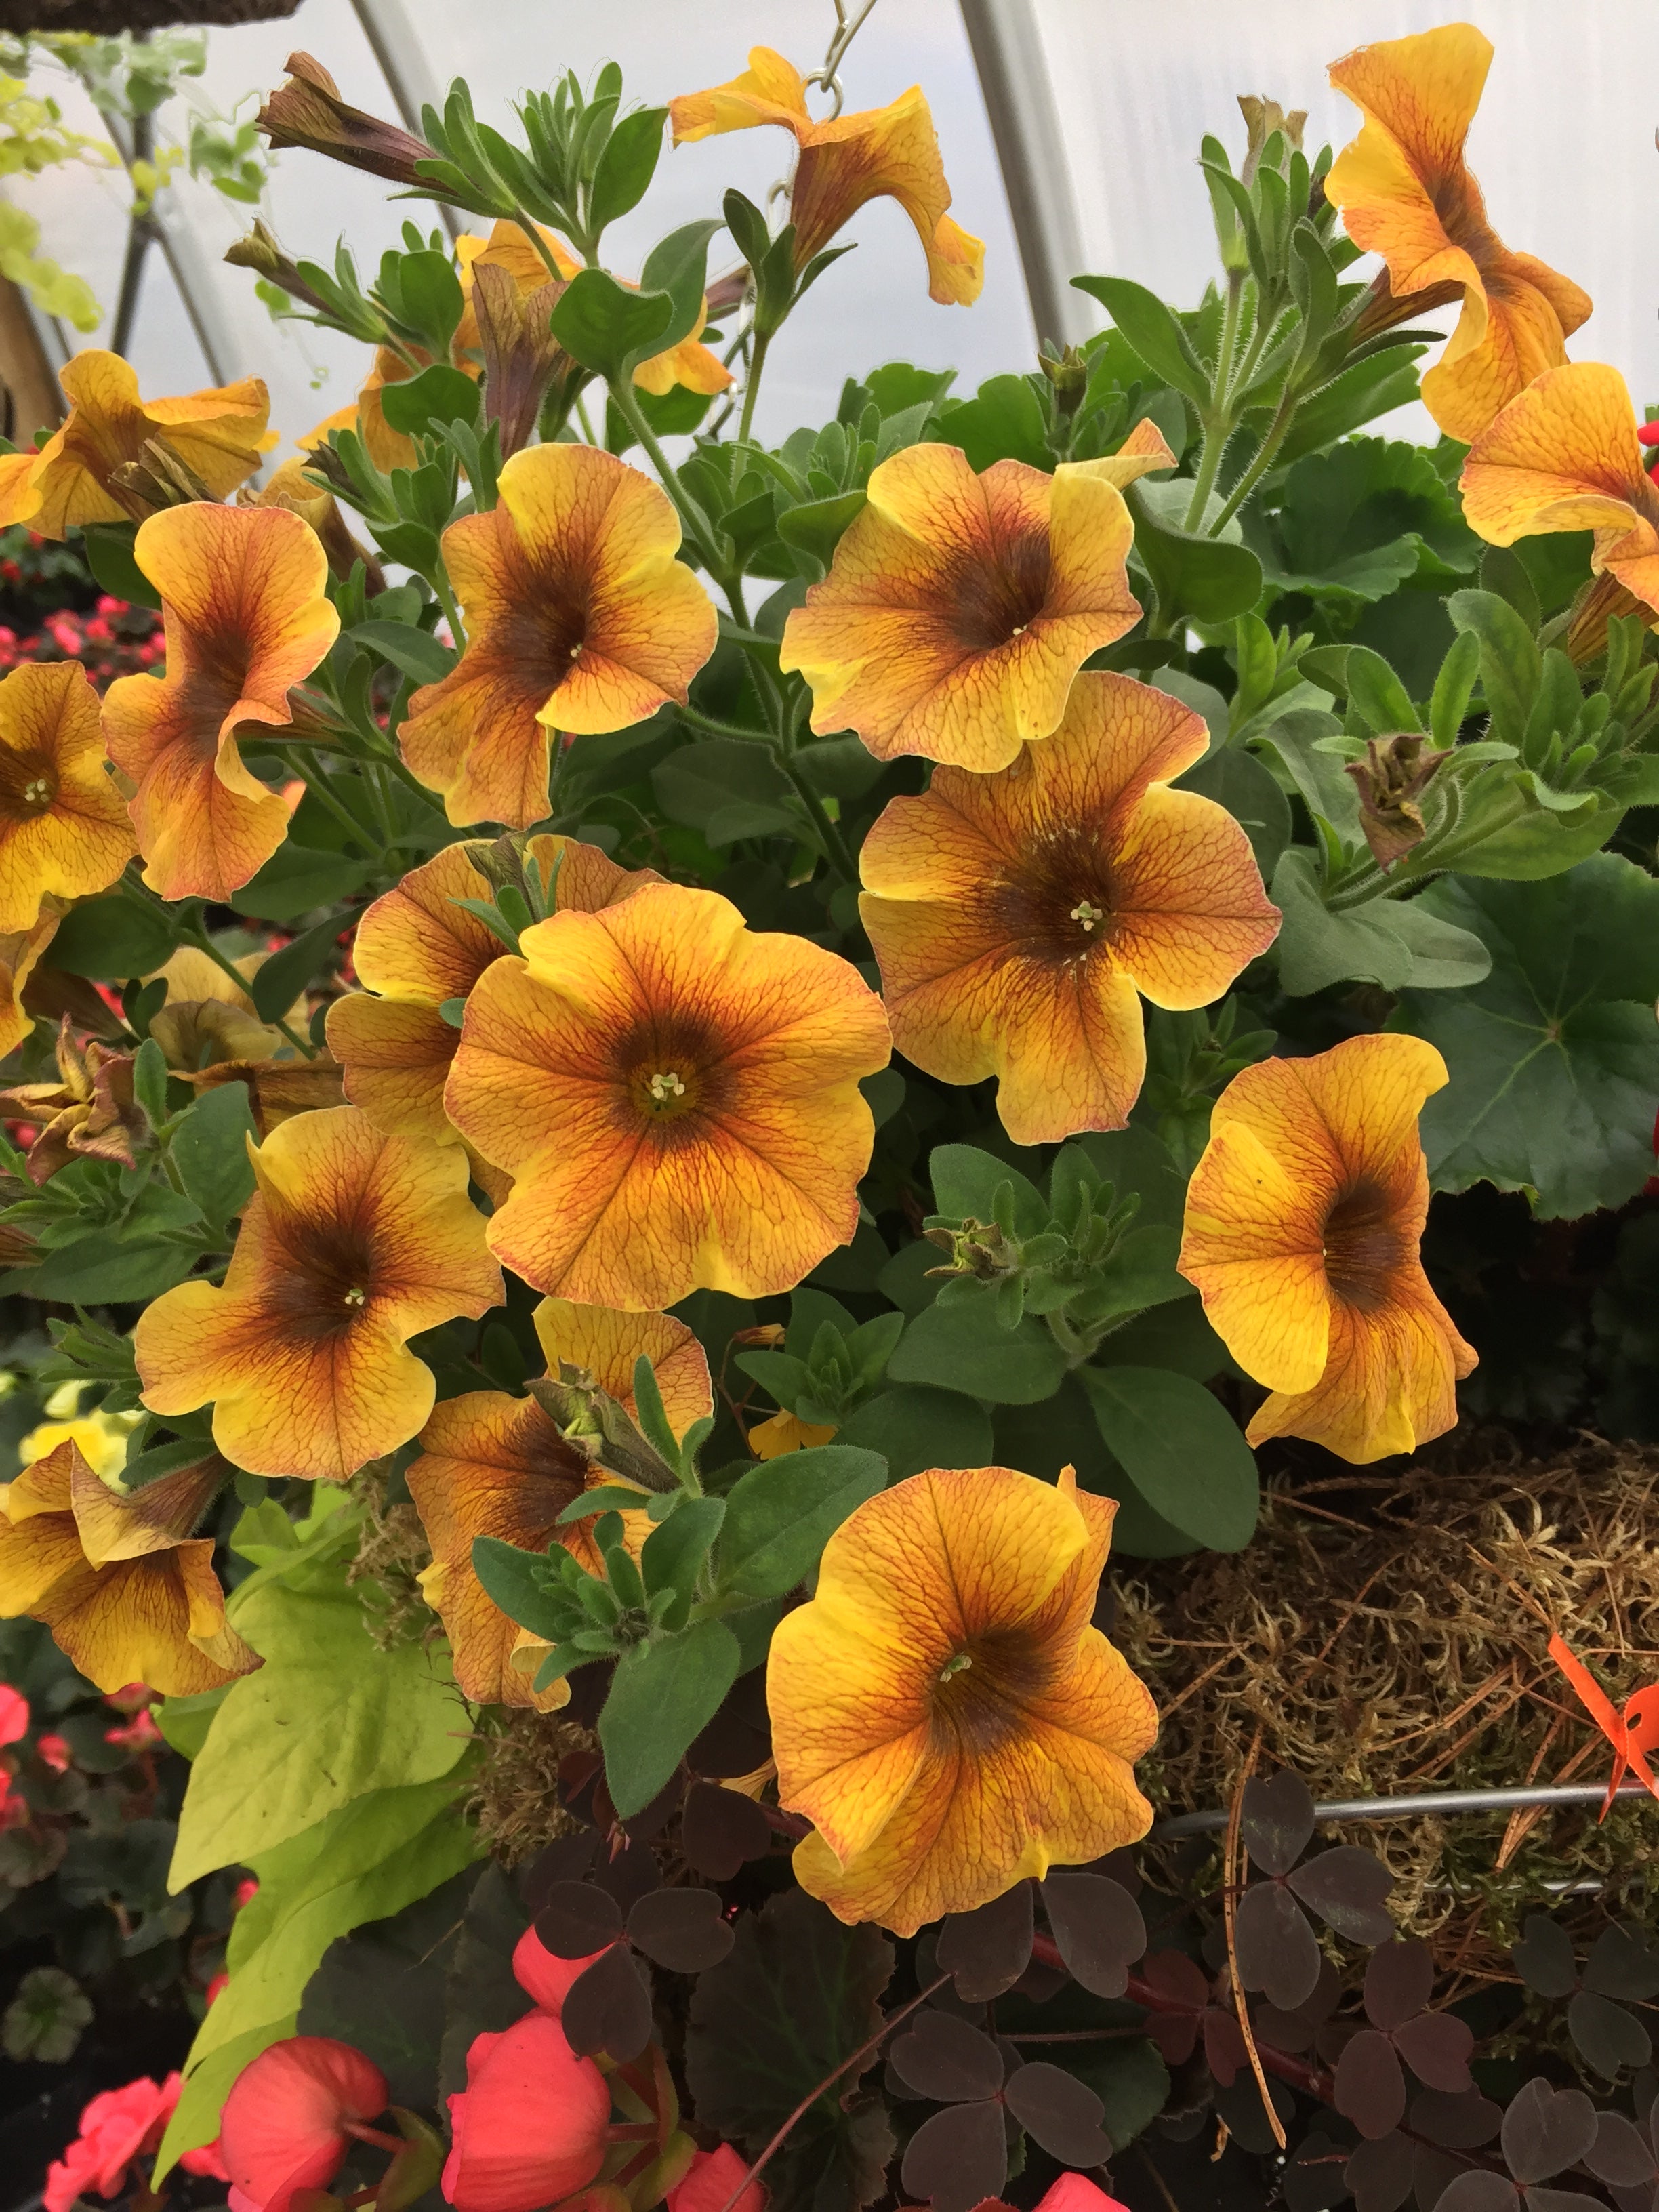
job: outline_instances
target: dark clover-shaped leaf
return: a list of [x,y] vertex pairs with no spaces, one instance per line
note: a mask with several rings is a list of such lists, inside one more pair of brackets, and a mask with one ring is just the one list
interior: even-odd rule
[[717,1964],[729,1954],[735,1939],[733,1930],[725,1919],[720,1899],[711,1890],[688,1887],[659,1890],[640,1898],[627,1917],[629,1941],[653,1962],[673,1972],[693,1975]]
[[764,1764],[770,1753],[769,1723],[764,1692],[764,1668],[757,1668],[737,1680],[713,1718],[690,1745],[686,1761],[695,1775],[720,1778],[750,1775]]
[[1241,1978],[1246,1989],[1262,1990],[1273,2004],[1290,2012],[1312,1995],[1318,1980],[1321,1954],[1311,1927],[1294,1899],[1280,1881],[1269,1881],[1253,1885],[1238,1901],[1235,1918],[1235,1940]]
[[630,1838],[623,1849],[614,1854],[602,1850],[588,1879],[611,1896],[625,1916],[641,1897],[660,1886],[661,1869],[650,1842]]
[[1396,1938],[1376,1948],[1368,1962],[1364,1984],[1364,2008],[1371,2026],[1387,2032],[1402,2026],[1425,2010],[1432,1990],[1434,1977],[1433,1954],[1427,1943]]
[[1419,2142],[1416,2146],[1413,2162],[1413,2182],[1414,2199],[1418,2212],[1437,2212],[1440,2200],[1450,2182],[1468,2169],[1468,2161],[1432,2145]]
[[1291,1771],[1283,1771],[1267,1778],[1254,1778],[1244,1785],[1239,1831],[1253,1864],[1267,1875],[1286,1875],[1300,1858],[1313,1835],[1316,1824],[1314,1802],[1304,1781]]
[[591,2057],[603,2052],[621,2064],[638,2057],[650,2040],[653,2028],[652,2001],[643,1971],[625,1944],[617,1943],[606,1951],[579,1976],[563,1999],[560,2018],[567,2040],[577,2055]]
[[1568,2029],[1573,2043],[1588,2065],[1605,2079],[1612,2081],[1622,2069],[1644,2066],[1651,2055],[1652,2045],[1647,2029],[1635,2015],[1621,2005],[1588,1990],[1580,1990],[1570,2000],[1566,2015]]
[[1528,2212],[1605,2212],[1601,2201],[1578,2191],[1565,2191],[1549,2187],[1532,2187],[1526,2191],[1525,2201]]
[[1328,2212],[1350,2194],[1344,2175],[1343,2146],[1316,2130],[1287,2158],[1279,2189],[1289,2212]]
[[1211,1992],[1210,1978],[1196,1962],[1182,1952],[1162,1951],[1151,1954],[1145,1962],[1143,1976],[1162,2004],[1188,2008],[1196,2012],[1208,2002]]
[[1603,1930],[1592,1948],[1583,1967],[1583,1988],[1603,1996],[1644,2002],[1659,1995],[1659,1950],[1641,1932],[1614,1926]]
[[1499,2132],[1503,2109],[1473,2087],[1457,2094],[1429,2088],[1419,2091],[1411,2101],[1408,2121],[1413,2131],[1451,2151],[1473,2149],[1492,2141]]
[[1598,2112],[1595,2141],[1584,2154],[1582,2162],[1600,2179],[1615,2187],[1632,2188],[1659,2179],[1659,2162],[1656,2162],[1650,2141],[1632,2121],[1615,2112]]
[[1435,2203],[1434,2212],[1519,2212],[1522,2200],[1514,2185],[1502,2176],[1486,2171],[1466,2171],[1457,2174]]
[[1396,2212],[1412,2191],[1414,2176],[1414,2148],[1409,2138],[1396,2131],[1359,2144],[1343,2170],[1344,2179],[1355,2201],[1356,2212]]
[[1258,2042],[1291,2054],[1299,2054],[1311,2049],[1316,2031],[1300,2009],[1285,2011],[1263,2001],[1250,2007],[1251,2027]]
[[1117,1881],[1102,1875],[1065,1870],[1049,1875],[1042,1885],[1044,1905],[1056,1944],[1073,1978],[1091,1993],[1108,1999],[1120,1998],[1127,1989],[1129,1966],[1144,1955],[1147,1940],[1144,1919],[1135,1901]]
[[1392,1939],[1395,1924],[1383,1903],[1395,1887],[1395,1877],[1375,1854],[1357,1845],[1340,1845],[1296,1868],[1288,1877],[1289,1887],[1340,1936],[1355,1943],[1376,1945]]
[[956,2106],[932,2116],[911,2139],[904,2155],[901,2174],[905,2190],[913,2200],[931,2201],[934,2212],[971,2212],[988,2198],[998,2198],[1007,2177],[1006,2134],[1002,2106],[999,2101]]
[[1001,1896],[972,1911],[946,1916],[940,1926],[936,1951],[939,1971],[952,1974],[957,1997],[967,2003],[983,2003],[1012,1990],[1030,1964],[1034,1936],[1033,1893],[1030,1881],[1021,1881]]
[[1472,2087],[1468,2063],[1475,2045],[1473,2032],[1463,2021],[1450,2014],[1424,2013],[1395,2030],[1391,2040],[1425,2087],[1456,2095]]
[[963,2018],[930,2008],[918,2012],[890,2047],[890,2060],[894,2071],[915,2094],[941,2102],[970,2102],[994,2099],[1002,2089],[1005,2069],[1002,2053],[995,2041]]
[[1551,2000],[1568,1996],[1578,1987],[1577,1966],[1572,1943],[1565,1931],[1545,1914],[1531,1914],[1525,1922],[1522,1938],[1513,1946],[1510,1956],[1517,1972],[1533,1992]]
[[1335,2070],[1334,2100],[1337,2109],[1368,2139],[1380,2139],[1394,2131],[1406,2114],[1406,2084],[1403,2072],[1389,2037],[1375,2028],[1360,2029],[1346,2044]]
[[1206,2061],[1218,2081],[1228,2087],[1248,2063],[1248,2052],[1235,2011],[1212,2004],[1206,2008],[1201,2021]]
[[532,1917],[543,1909],[557,1885],[580,1882],[592,1864],[600,1840],[594,1830],[588,1827],[556,1838],[530,1863],[522,1878],[525,1907]]
[[1019,2067],[1009,2075],[1005,2094],[1006,2106],[1035,2141],[1065,2166],[1086,2168],[1105,2163],[1114,2147],[1102,2127],[1105,2109],[1101,2099],[1074,2075],[1047,2062],[1036,2062]]
[[613,1897],[591,1882],[568,1881],[552,1884],[544,1891],[535,1921],[536,1932],[544,1947],[555,1956],[568,1959],[586,1957],[605,1948],[623,1935],[624,1915]]
[[1515,2179],[1524,2185],[1545,2181],[1582,2160],[1596,2139],[1597,2115],[1589,2098],[1579,2090],[1554,2090],[1546,2079],[1537,2075],[1528,2081],[1508,2104],[1500,2130],[1504,2156]]
[[764,1856],[770,1847],[772,1831],[762,1808],[740,1792],[703,1781],[695,1782],[687,1794],[682,1815],[681,1850],[690,1868],[706,1879],[722,1881],[732,1879],[745,1863]]

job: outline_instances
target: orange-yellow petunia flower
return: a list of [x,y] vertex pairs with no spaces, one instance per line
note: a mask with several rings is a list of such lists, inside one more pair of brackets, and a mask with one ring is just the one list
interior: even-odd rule
[[[260,1019],[249,993],[234,983],[215,960],[193,945],[179,948],[158,973],[168,986],[164,1006],[151,1018],[149,1032],[163,1053],[170,1069],[186,1077],[225,1061],[269,1060],[283,1046],[282,1032]],[[233,963],[250,982],[267,955],[256,954]]]
[[[512,276],[520,295],[526,296],[555,282],[569,282],[583,267],[558,237],[544,225],[536,227],[558,271],[556,281],[519,222],[504,217],[495,223],[487,239],[465,234],[456,240],[456,252],[466,305],[453,343],[458,355],[480,348],[481,339],[472,295],[475,268],[480,264],[499,267]],[[659,397],[678,386],[710,396],[727,389],[735,380],[716,356],[698,342],[707,319],[706,301],[694,330],[673,348],[638,364],[633,373],[633,384]]]
[[869,1163],[874,1127],[857,1083],[885,1064],[890,1048],[883,1006],[847,961],[797,936],[750,933],[737,908],[716,892],[655,883],[599,913],[562,912],[523,933],[521,957],[498,960],[474,988],[445,1097],[449,1116],[485,1158],[515,1177],[513,1192],[489,1222],[490,1248],[529,1282],[557,1295],[636,1310],[670,1306],[700,1285],[750,1298],[789,1289],[857,1227],[857,1183]]
[[214,1540],[191,1534],[230,1470],[214,1455],[125,1496],[106,1486],[69,1440],[0,1489],[0,1618],[27,1613],[44,1622],[73,1664],[106,1693],[138,1681],[167,1696],[188,1696],[222,1687],[263,1662],[226,1622],[224,1595],[213,1570]]
[[1062,465],[1052,477],[1017,460],[999,461],[976,477],[963,452],[945,445],[904,448],[871,473],[868,503],[841,538],[829,574],[787,617],[780,665],[802,672],[814,694],[813,730],[825,733],[852,728],[879,759],[912,753],[982,774],[1008,766],[1026,740],[1048,738],[1060,723],[1073,680],[1088,655],[1126,633],[1140,614],[1126,575],[1133,527],[1121,488],[1138,475],[1171,465],[1174,458],[1153,425],[1143,424],[1120,454],[1098,462]]
[[762,125],[777,125],[791,131],[799,149],[789,204],[797,267],[802,267],[830,242],[863,204],[880,196],[896,198],[915,227],[928,261],[930,297],[943,304],[971,304],[983,284],[984,246],[947,215],[951,201],[930,110],[919,86],[911,88],[884,108],[813,121],[805,102],[806,81],[781,54],[758,46],[749,52],[749,70],[724,85],[672,100],[670,109],[676,144]]
[[63,902],[49,896],[43,902],[40,915],[29,929],[0,934],[0,1058],[10,1053],[24,1040],[33,1027],[33,1016],[25,1009],[24,998],[36,968],[55,935],[65,911]]
[[1427,1283],[1418,1254],[1429,1193],[1417,1121],[1425,1099],[1447,1083],[1445,1063],[1431,1044],[1401,1034],[1352,1036],[1319,1055],[1261,1062],[1235,1077],[1215,1105],[1210,1140],[1190,1181],[1179,1270],[1198,1287],[1208,1317],[1240,1366],[1273,1392],[1249,1425],[1250,1443],[1286,1434],[1306,1437],[1357,1463],[1411,1449],[1453,1426],[1457,1416],[1454,1383],[1477,1364]]
[[1460,287],[1463,302],[1459,321],[1437,364],[1423,377],[1422,398],[1443,432],[1468,442],[1531,380],[1565,360],[1565,339],[1589,318],[1593,303],[1580,288],[1534,257],[1509,250],[1491,228],[1479,185],[1464,164],[1464,144],[1493,54],[1491,42],[1471,24],[1452,23],[1431,31],[1362,47],[1330,66],[1329,81],[1358,106],[1365,120],[1358,137],[1339,155],[1325,181],[1326,196],[1340,209],[1353,243],[1383,258],[1395,298]]
[[102,890],[115,880],[136,849],[127,809],[106,770],[98,697],[78,662],[24,663],[0,681],[0,935],[31,928],[48,893],[68,898]]
[[143,459],[146,442],[157,441],[218,500],[252,473],[273,440],[266,434],[270,401],[264,383],[256,377],[181,398],[143,401],[136,374],[125,359],[107,351],[89,349],[75,356],[58,373],[72,406],[64,422],[23,471],[8,471],[0,501],[0,523],[22,522],[40,536],[61,540],[72,526],[133,520],[135,507],[110,489],[116,470]]
[[[453,1142],[457,1133],[444,1111],[443,1091],[460,1032],[439,1010],[466,997],[480,976],[503,953],[502,941],[457,902],[467,898],[489,901],[491,885],[471,857],[482,848],[462,842],[445,848],[366,909],[357,927],[354,962],[363,990],[336,1000],[328,1015],[328,1042],[344,1069],[347,1096],[386,1133]],[[557,835],[530,840],[524,856],[554,888],[554,908],[597,911],[659,878],[654,871],[624,872],[597,848]]]
[[806,1423],[787,1410],[780,1410],[747,1431],[747,1440],[751,1452],[760,1460],[769,1461],[803,1449],[817,1447],[830,1442],[837,1431],[833,1425]]
[[1659,491],[1644,468],[1636,416],[1623,376],[1606,364],[1584,362],[1548,371],[1509,404],[1471,447],[1461,480],[1465,516],[1471,528],[1491,543],[1506,546],[1524,537],[1547,532],[1592,531],[1592,568],[1615,579],[1653,614],[1659,614]]
[[104,729],[110,756],[137,787],[130,809],[146,865],[144,881],[167,900],[195,895],[221,901],[249,880],[288,835],[289,809],[283,798],[255,778],[241,761],[237,738],[248,725],[280,728],[293,720],[288,690],[315,669],[338,635],[338,617],[325,595],[327,560],[315,533],[297,515],[280,508],[233,507],[193,503],[157,514],[141,526],[133,545],[137,563],[161,593],[167,646],[167,675],[118,678],[104,698]]
[[[472,1542],[483,1534],[538,1553],[557,1541],[592,1565],[592,1522],[560,1524],[559,1515],[586,1488],[618,1480],[566,1438],[535,1399],[486,1391],[463,1395],[435,1407],[421,1436],[422,1453],[407,1471],[410,1491],[433,1547],[434,1561],[420,1577],[422,1593],[442,1619],[452,1645],[457,1684],[474,1703],[553,1708],[568,1701],[568,1684],[561,1680],[538,1696],[532,1687],[535,1668],[514,1666],[513,1654],[526,1644],[523,1632],[488,1599],[471,1565]],[[685,1325],[663,1314],[631,1315],[548,1298],[533,1316],[551,1375],[563,1364],[585,1370],[599,1387],[635,1413],[634,1369],[640,1356],[651,1361],[671,1427],[678,1437],[712,1409],[709,1373],[701,1345]]]
[[1152,1698],[1091,1620],[1117,1506],[1079,1489],[1068,1467],[1056,1486],[1001,1467],[920,1473],[860,1505],[828,1540],[813,1600],[786,1616],[774,1634],[766,1681],[781,1806],[810,1816],[816,1829],[794,1852],[796,1879],[846,1922],[872,1919],[902,1936],[943,1914],[973,1910],[1053,1865],[1089,1861],[1145,1834],[1152,1815],[1132,1771],[1157,1735]]
[[692,571],[675,558],[682,532],[668,496],[644,474],[593,447],[553,443],[520,451],[501,471],[499,506],[453,524],[443,534],[445,560],[468,626],[468,644],[457,666],[440,682],[416,691],[399,736],[407,764],[422,782],[443,793],[449,819],[460,825],[489,819],[522,828],[545,816],[551,732],[604,732],[639,722],[670,699],[685,703],[689,682],[712,653],[718,635],[714,608]]
[[212,1401],[215,1444],[233,1464],[260,1475],[343,1480],[371,1459],[393,1450],[419,1431],[434,1401],[432,1371],[407,1347],[409,1338],[459,1316],[477,1318],[502,1298],[501,1274],[485,1249],[483,1219],[466,1199],[466,1164],[458,1150],[382,1134],[354,1107],[299,1114],[250,1151],[257,1181],[222,1287],[194,1279],[158,1297],[142,1315],[132,1340],[146,1406],[166,1417],[193,1411]]
[[214,1061],[184,1078],[199,1092],[238,1081],[246,1085],[251,1117],[261,1139],[286,1121],[304,1114],[346,1104],[340,1065],[327,1053],[320,1053],[308,1059],[291,1054],[288,1057],[228,1059]]
[[860,912],[880,965],[896,1048],[932,1075],[959,1085],[999,1077],[998,1112],[1016,1143],[1050,1143],[1082,1130],[1122,1128],[1145,1079],[1146,1045],[1139,999],[1182,1011],[1211,1004],[1273,939],[1279,926],[1243,830],[1221,805],[1169,783],[1203,755],[1208,738],[1202,718],[1169,695],[1118,674],[1079,674],[1059,732],[991,775],[940,767],[925,795],[893,799],[862,846]]

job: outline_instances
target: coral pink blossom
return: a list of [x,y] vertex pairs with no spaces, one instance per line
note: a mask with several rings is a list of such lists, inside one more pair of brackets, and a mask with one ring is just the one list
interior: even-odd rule
[[78,2136],[48,2170],[43,2198],[46,2212],[67,2212],[76,2198],[94,2191],[109,2199],[123,2190],[132,2160],[156,2150],[181,2090],[181,2075],[174,2071],[161,2083],[145,2076],[94,2097],[82,2111]]
[[27,1698],[9,1685],[0,1684],[0,1747],[17,1741],[27,1734],[30,1724],[30,1710]]
[[453,2146],[442,2175],[442,2195],[459,2212],[535,2212],[593,2180],[604,2163],[611,2105],[610,2089],[594,2061],[573,2054],[557,2020],[537,2009],[504,2033],[476,2037],[467,2055],[467,2090],[448,2099]]
[[[1035,2212],[1129,2212],[1127,2208],[1079,2172],[1066,2172],[1052,2185],[1039,2202]],[[973,2212],[1013,2212],[1000,2198],[986,2198],[975,2209]],[[669,2201],[672,2212],[678,2212],[672,2193]]]
[[572,1985],[604,1950],[574,1959],[562,1958],[546,1950],[532,1926],[526,1929],[515,1948],[512,1962],[514,1975],[540,2009],[556,2020],[561,2017],[562,2001]]
[[251,2062],[238,2077],[223,2106],[219,2144],[236,2192],[264,2212],[289,2212],[297,2192],[325,2189],[345,2160],[353,2134],[383,2111],[390,2099],[387,2082],[380,2069],[352,2046],[331,2038],[300,2036],[276,2042]]
[[58,1733],[46,1733],[38,1737],[35,1747],[38,1755],[45,1765],[53,1771],[61,1774],[69,1771],[73,1764],[73,1755],[67,1739]]
[[[698,2151],[684,2178],[666,2193],[667,2212],[724,2212],[748,2170],[748,2162],[732,2145],[723,2143],[712,2153]],[[768,2194],[763,2183],[751,2182],[736,2199],[732,2212],[764,2212]]]

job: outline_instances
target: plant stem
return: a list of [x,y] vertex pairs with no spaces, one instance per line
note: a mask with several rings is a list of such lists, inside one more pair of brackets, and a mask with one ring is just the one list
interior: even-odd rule
[[[181,926],[181,933],[198,950],[204,953],[236,987],[240,993],[248,994],[249,979],[240,972],[232,962],[215,946],[199,920],[199,909],[197,915]],[[271,1023],[303,1057],[308,1060],[316,1058],[316,1051],[307,1040],[301,1038],[282,1016],[272,1016]]]
[[569,281],[560,269],[539,228],[529,216],[521,211],[516,211],[514,218],[536,251],[552,279],[562,285]]
[[1227,498],[1206,534],[1217,538],[1270,467],[1288,432],[1299,401],[1288,390],[1282,398],[1257,454]]
[[676,711],[681,718],[693,726],[709,734],[754,743],[769,744],[776,743],[775,732],[753,727],[746,727],[722,720],[689,704],[677,707]]
[[1228,404],[1231,386],[1231,368],[1236,346],[1243,279],[1241,272],[1235,272],[1230,278],[1212,386],[1209,417],[1205,425],[1203,442],[1193,492],[1183,526],[1188,532],[1194,531],[1201,520],[1228,438],[1234,428]]
[[803,771],[798,760],[788,751],[780,749],[776,757],[813,821],[830,865],[848,884],[856,884],[860,878],[857,863],[837,824],[831,819]]
[[951,1977],[944,1973],[907,2004],[886,2017],[877,2032],[818,2082],[790,2113],[744,2174],[720,2212],[733,2212],[742,2197],[783,2144],[793,2128],[817,2100],[860,2061],[872,2054],[892,2030],[940,1990]]
[[711,526],[700,504],[688,493],[647,420],[626,379],[614,379],[607,384],[612,400],[656,468],[664,487],[677,505],[688,533],[711,573],[718,573],[720,564]]
[[294,776],[304,782],[310,792],[357,845],[367,846],[369,842],[363,826],[347,810],[335,794],[319,761],[307,769],[302,755],[296,757],[290,748],[273,745],[270,749]]
[[602,443],[595,433],[587,412],[582,395],[579,391],[574,397],[574,406],[585,438],[590,446],[598,447]]
[[738,433],[738,442],[747,442],[750,438],[755,406],[769,342],[769,335],[757,333],[746,374],[742,409]]
[[429,579],[451,632],[454,649],[459,653],[465,652],[467,637],[457,601],[447,577],[440,568]]

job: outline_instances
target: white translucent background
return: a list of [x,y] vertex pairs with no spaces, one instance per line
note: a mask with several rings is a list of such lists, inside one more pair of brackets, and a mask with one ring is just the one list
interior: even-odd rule
[[[1309,145],[1351,136],[1352,109],[1325,85],[1324,64],[1353,45],[1446,20],[1424,0],[1031,0],[1064,139],[1087,265],[1133,276],[1184,304],[1199,296],[1212,258],[1206,199],[1193,161],[1205,129],[1238,140],[1235,93],[1257,90],[1310,110]],[[1650,65],[1659,10],[1644,0],[1496,0],[1476,16],[1498,50],[1470,150],[1499,232],[1583,283],[1598,303],[1573,352],[1614,362],[1643,399],[1659,400],[1659,324],[1653,278],[1659,103]],[[1034,335],[985,106],[955,0],[881,0],[842,68],[850,108],[881,105],[918,80],[931,99],[959,220],[988,241],[986,290],[971,310],[933,306],[915,234],[890,201],[872,204],[848,228],[859,250],[823,279],[774,353],[760,423],[771,434],[832,414],[844,374],[893,357],[959,368],[963,390],[994,373],[1030,366]],[[817,0],[406,0],[420,69],[436,84],[465,73],[483,117],[504,122],[516,91],[618,59],[631,97],[659,102],[737,73],[750,44],[772,44],[806,70],[820,60],[833,12]],[[259,373],[271,386],[274,424],[291,436],[350,398],[364,367],[362,349],[327,334],[271,325],[246,274],[220,262],[249,213],[185,179],[165,204],[196,246],[231,374]],[[292,19],[211,33],[205,95],[222,111],[280,81],[287,52],[307,47],[332,69],[348,100],[388,115],[394,110],[349,0],[306,0]],[[291,253],[327,260],[343,233],[368,270],[408,215],[431,224],[430,204],[388,204],[380,182],[302,153],[286,153],[273,170],[268,217]],[[647,204],[611,233],[607,257],[627,276],[657,235],[718,207],[728,183],[758,198],[787,170],[791,143],[781,131],[757,131],[666,152]],[[88,276],[101,301],[113,304],[125,239],[120,181],[89,172],[60,172],[5,186],[41,218],[44,249]],[[177,392],[207,380],[202,356],[163,263],[152,254],[131,354],[146,391]],[[69,119],[92,131],[97,120],[69,96]],[[184,137],[184,118],[163,111],[160,135]]]

